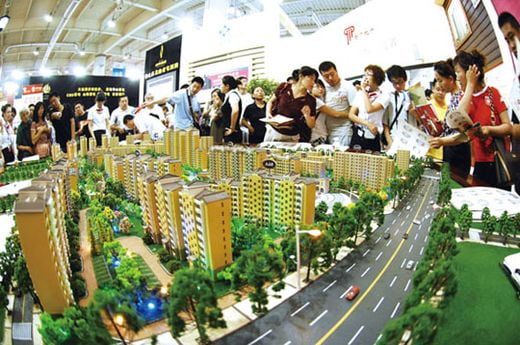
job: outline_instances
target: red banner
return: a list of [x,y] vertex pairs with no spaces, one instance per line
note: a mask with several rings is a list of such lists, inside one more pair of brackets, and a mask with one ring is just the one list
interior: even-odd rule
[[34,94],[43,93],[43,84],[33,84],[29,85],[23,86],[23,95],[27,95]]

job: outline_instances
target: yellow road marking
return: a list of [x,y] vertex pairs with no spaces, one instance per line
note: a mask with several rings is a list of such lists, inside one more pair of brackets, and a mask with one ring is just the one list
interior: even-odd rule
[[[319,340],[315,345],[322,345],[345,321],[356,309],[359,305],[365,298],[370,292],[386,271],[397,255],[405,241],[403,238],[400,243],[394,252],[389,260],[362,296],[360,296],[354,304],[334,326],[321,338]],[[425,201],[432,184],[429,185],[428,190],[424,195],[423,199],[416,213],[412,222],[406,232],[407,235],[412,228],[414,224],[413,222],[417,217]]]

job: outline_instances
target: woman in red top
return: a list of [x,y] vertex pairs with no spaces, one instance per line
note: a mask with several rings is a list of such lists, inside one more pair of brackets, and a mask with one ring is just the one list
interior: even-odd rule
[[316,118],[316,100],[313,96],[309,94],[318,76],[318,72],[314,69],[308,66],[304,66],[293,72],[293,77],[296,81],[292,84],[286,83],[281,83],[272,96],[266,106],[266,117],[269,118],[281,114],[294,120],[286,123],[276,125],[270,123],[267,127],[266,133],[264,141],[279,141],[298,142],[300,134],[304,134],[307,130],[306,125],[309,129],[314,127]]
[[[481,126],[472,136],[472,152],[475,163],[473,175],[476,178],[485,182],[490,186],[497,187],[497,176],[496,176],[493,139],[495,137],[505,137],[510,133],[511,127],[506,104],[503,102],[502,97],[496,88],[486,85],[484,79],[484,74],[485,58],[477,51],[468,52],[460,51],[454,59],[455,72],[459,81],[463,88],[473,89],[471,100],[468,105],[464,104],[467,111],[474,123],[479,122]],[[475,78],[466,78],[466,73],[473,65],[476,66],[479,72]]]

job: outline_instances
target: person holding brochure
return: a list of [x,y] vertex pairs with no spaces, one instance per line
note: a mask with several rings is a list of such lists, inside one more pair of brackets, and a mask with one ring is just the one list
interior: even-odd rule
[[[457,130],[450,128],[445,121],[443,124],[444,130],[441,136],[431,138],[429,142],[431,148],[437,149],[444,146],[443,151],[443,161],[450,164],[450,168],[451,172],[456,174],[465,180],[469,174],[471,163],[471,155],[469,142],[461,135],[457,140]],[[459,109],[459,104],[463,96],[463,92],[458,85],[457,80],[457,76],[455,72],[452,59],[444,61],[440,61],[434,64],[434,73],[437,84],[445,93],[450,93],[452,97],[448,106],[448,112]]]
[[388,94],[383,92],[379,87],[385,81],[385,73],[379,66],[373,65],[368,65],[365,69],[365,75],[360,89],[357,94],[350,110],[350,115],[359,117],[362,121],[367,121],[371,126],[361,125],[354,125],[353,134],[350,146],[359,145],[363,150],[381,151],[381,135],[383,132],[383,114],[389,102]]
[[[309,93],[312,89],[318,76],[318,72],[314,69],[308,66],[304,66],[297,70],[293,71],[293,76],[295,83],[291,84],[284,82],[279,85],[270,99],[266,106],[266,121],[268,124],[264,142],[275,141],[298,142],[300,138],[300,134],[306,130],[305,125],[309,128],[314,128],[316,119],[316,99]],[[270,121],[280,117],[278,115],[286,117],[285,122]]]
[[[435,78],[431,84],[431,88],[432,92],[431,94],[430,103],[433,107],[435,111],[437,118],[443,122],[448,109],[448,105],[446,102],[446,92],[442,88],[439,83]],[[443,147],[437,148],[430,148],[427,155],[437,160],[442,161],[443,155]]]
[[[511,131],[511,126],[506,104],[504,102],[500,93],[496,88],[486,85],[484,79],[484,75],[485,57],[475,50],[470,53],[461,50],[454,59],[455,70],[458,78],[461,84],[471,96],[470,102],[461,102],[464,111],[465,109],[473,122],[481,125],[470,131],[469,133],[471,137],[473,158],[475,162],[473,176],[493,187],[498,187],[497,177],[495,164],[494,147],[494,138],[501,138],[509,135]],[[475,68],[478,69],[478,73],[471,73]]]

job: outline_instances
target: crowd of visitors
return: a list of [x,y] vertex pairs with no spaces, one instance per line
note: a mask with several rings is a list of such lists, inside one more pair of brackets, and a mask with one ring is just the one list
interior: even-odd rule
[[[266,90],[258,86],[248,91],[248,79],[244,77],[235,78],[229,75],[222,77],[221,87],[211,91],[211,99],[204,108],[196,97],[204,85],[204,79],[196,77],[169,96],[157,100],[151,92],[145,95],[143,104],[137,107],[130,105],[127,96],[119,98],[119,106],[111,112],[105,105],[106,97],[105,92],[99,92],[94,99],[94,105],[87,110],[83,104],[62,104],[58,94],[51,93],[46,106],[41,102],[19,112],[18,117],[14,108],[9,104],[3,105],[0,132],[1,151],[5,163],[36,154],[43,158],[51,154],[51,143],[58,143],[64,152],[67,142],[82,136],[95,138],[96,144],[100,147],[103,134],[117,136],[122,142],[128,134],[142,135],[147,132],[153,140],[161,139],[166,128],[182,130],[199,130],[202,135],[212,135],[215,144],[242,143],[253,145],[270,141],[308,142],[314,145],[326,143],[374,151],[383,151],[392,145],[394,133],[398,132],[404,123],[420,128],[419,116],[407,89],[408,76],[404,68],[395,64],[385,71],[377,65],[370,64],[365,67],[363,79],[352,83],[341,78],[336,65],[330,61],[324,61],[315,69],[307,65],[297,69],[266,98]],[[513,133],[520,134],[518,122],[518,99],[511,100],[512,116],[508,115],[508,108],[498,90],[485,82],[485,59],[478,51],[459,51],[455,57],[433,64],[434,79],[428,86],[427,96],[444,128],[441,136],[431,138],[429,156],[450,163],[452,169],[462,176],[469,175],[472,159],[474,163],[473,176],[492,186],[497,186],[493,143],[495,138],[509,137]],[[514,58],[518,60],[517,44],[520,34],[518,21],[510,14],[506,13],[499,16],[499,23]],[[469,128],[451,128],[444,122],[447,112],[465,111],[474,123],[480,124]],[[386,79],[392,86],[391,92],[384,91],[381,86]],[[520,88],[517,69],[515,87]],[[512,147],[518,151],[518,141]]]

